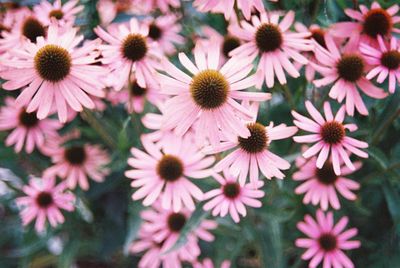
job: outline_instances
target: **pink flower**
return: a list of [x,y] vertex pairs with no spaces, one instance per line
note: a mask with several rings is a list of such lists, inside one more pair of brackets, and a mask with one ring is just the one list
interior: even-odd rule
[[49,28],[47,38],[39,37],[36,44],[27,42],[21,49],[16,49],[9,52],[12,57],[2,60],[0,63],[10,68],[8,70],[0,72],[0,77],[8,81],[3,84],[3,88],[7,90],[15,90],[27,86],[21,92],[16,100],[16,105],[19,107],[27,106],[26,110],[29,113],[37,111],[37,118],[42,119],[48,116],[53,105],[57,107],[59,120],[62,122],[67,122],[67,103],[74,111],[82,111],[84,106],[92,110],[95,107],[94,102],[87,94],[103,98],[103,85],[100,81],[100,77],[104,74],[104,69],[100,66],[93,65],[96,61],[98,54],[94,50],[99,42],[93,41],[79,48],[75,47],[82,41],[83,36],[76,36],[76,29],[70,29],[63,34],[59,34],[58,27],[52,24]]
[[56,185],[55,178],[45,178],[41,179],[37,178],[31,178],[29,181],[29,185],[25,185],[22,189],[26,196],[16,198],[16,202],[18,206],[23,207],[22,211],[20,213],[23,225],[27,225],[36,218],[35,228],[37,232],[41,232],[45,229],[46,218],[52,227],[56,227],[58,224],[62,224],[64,221],[64,217],[60,211],[60,209],[71,211],[75,210],[73,203],[75,200],[75,196],[71,193],[65,191],[67,186],[63,183]]
[[355,170],[356,168],[352,163],[349,157],[349,153],[345,149],[363,158],[367,158],[368,154],[358,148],[368,148],[368,143],[346,136],[346,129],[352,132],[358,129],[355,124],[342,124],[345,117],[345,107],[343,106],[339,109],[335,117],[333,116],[330,104],[327,102],[324,103],[324,108],[325,120],[319,111],[314,107],[310,101],[306,101],[305,104],[306,108],[312,119],[303,116],[294,111],[291,112],[295,119],[294,124],[303,130],[314,133],[308,135],[292,137],[297,143],[316,143],[303,153],[303,157],[308,158],[318,154],[316,165],[320,170],[324,165],[329,156],[333,165],[333,168],[336,175],[341,175],[340,158],[350,170]]
[[387,95],[383,90],[373,85],[369,80],[365,78],[365,71],[366,67],[364,59],[352,45],[346,46],[342,54],[330,35],[325,35],[326,49],[316,44],[315,55],[319,63],[310,62],[316,70],[324,77],[320,79],[314,80],[314,84],[318,87],[334,84],[330,90],[329,95],[331,98],[336,99],[340,104],[346,97],[346,110],[349,115],[354,115],[354,107],[363,115],[368,115],[368,111],[359,93],[358,89],[359,89],[372,98],[381,99],[386,97]]
[[106,65],[108,65],[111,71],[111,75],[115,77],[116,82],[114,86],[117,91],[121,90],[124,85],[128,83],[131,72],[133,72],[139,85],[145,87],[154,80],[154,72],[158,64],[156,60],[160,55],[156,48],[158,45],[154,42],[149,42],[148,36],[149,32],[149,29],[147,25],[141,24],[134,18],[132,18],[129,23],[129,29],[126,24],[112,25],[108,28],[108,33],[99,26],[94,29],[95,33],[108,44],[100,47],[102,57],[101,62]]
[[265,11],[264,7],[263,0],[195,0],[193,4],[199,11],[204,12],[208,12],[210,11],[218,13],[224,13],[225,19],[229,19],[234,12],[235,1],[239,11],[240,9],[247,20],[251,18],[251,12],[254,8],[261,12]]
[[252,62],[258,55],[260,58],[257,69],[257,77],[256,86],[260,88],[265,79],[267,87],[273,88],[275,80],[275,74],[280,84],[286,84],[286,78],[284,70],[291,76],[296,78],[301,75],[289,59],[304,65],[309,61],[299,52],[312,50],[313,48],[309,39],[310,33],[307,32],[299,33],[288,31],[295,19],[295,13],[290,10],[278,24],[281,13],[274,12],[266,13],[262,13],[260,17],[252,16],[252,24],[246,21],[241,21],[242,29],[237,25],[231,26],[231,33],[245,41],[245,43],[230,53],[234,57],[245,57],[249,56]]
[[207,258],[201,262],[197,262],[193,264],[193,268],[212,268],[216,267],[225,268],[230,268],[231,266],[231,265],[230,261],[226,260],[222,262],[220,266],[214,266],[214,265],[211,259]]
[[147,13],[152,12],[157,10],[155,9],[160,9],[163,13],[167,13],[171,7],[175,8],[179,8],[181,5],[179,0],[133,0],[133,5],[136,5],[140,7]]
[[389,78],[389,92],[393,94],[396,88],[396,79],[398,84],[400,81],[400,45],[397,39],[394,37],[391,38],[389,48],[387,46],[381,36],[377,36],[379,47],[373,47],[363,43],[360,44],[360,49],[369,65],[374,66],[367,74],[366,78],[370,80],[377,76],[377,82],[381,83],[385,81],[388,76]]
[[0,108],[0,131],[8,130],[12,130],[5,141],[6,146],[15,145],[15,151],[20,152],[24,146],[27,153],[32,153],[35,147],[41,150],[45,142],[45,139],[51,137],[58,136],[57,130],[61,128],[62,126],[57,120],[49,119],[38,120],[35,112],[27,113],[25,109],[16,107],[14,98],[9,97],[5,97],[5,106]]
[[170,62],[164,60],[164,71],[172,77],[159,74],[163,93],[174,96],[165,103],[163,129],[173,129],[178,136],[182,136],[197,121],[199,126],[195,129],[195,136],[197,144],[204,144],[207,137],[213,146],[220,142],[219,132],[228,133],[246,138],[250,135],[249,130],[242,124],[242,120],[251,118],[251,113],[234,100],[264,101],[270,99],[270,93],[252,92],[245,92],[241,91],[254,85],[254,76],[246,77],[252,70],[251,62],[245,58],[233,58],[220,67],[221,56],[219,47],[215,44],[206,51],[204,47],[197,45],[194,52],[195,66],[184,53],[179,53],[179,59],[182,64],[193,76],[189,76],[177,68]]
[[61,0],[57,0],[52,4],[47,1],[41,1],[40,5],[35,5],[33,9],[38,19],[45,25],[50,25],[54,20],[61,26],[66,26],[64,25],[72,26],[74,23],[77,14],[81,12],[84,8],[83,4],[78,6],[79,0],[70,0],[63,5]]
[[263,181],[258,181],[256,185],[257,187],[255,190],[253,185],[249,183],[243,186],[241,186],[231,174],[230,176],[228,171],[224,171],[224,177],[218,174],[214,174],[213,177],[221,184],[220,188],[211,190],[204,194],[204,199],[208,200],[203,207],[207,211],[212,210],[212,215],[215,216],[219,215],[224,218],[229,213],[233,220],[237,223],[240,221],[240,213],[244,218],[247,214],[245,205],[258,208],[262,206],[262,203],[256,198],[261,198],[264,196],[264,192],[258,189],[263,186]]
[[297,228],[310,238],[300,238],[296,240],[296,247],[307,248],[307,251],[302,255],[302,259],[306,260],[310,260],[309,267],[315,268],[323,261],[323,268],[339,267],[352,268],[355,266],[350,259],[344,254],[343,250],[347,250],[359,248],[361,244],[358,240],[348,240],[358,234],[356,228],[352,228],[346,231],[344,229],[348,222],[348,217],[342,217],[336,225],[334,225],[333,213],[329,212],[325,215],[321,210],[317,210],[317,222],[310,215],[306,215],[303,222],[297,223]]
[[[321,169],[317,168],[316,165],[317,158],[313,157],[307,160],[302,157],[298,157],[296,160],[296,166],[300,169],[293,174],[293,179],[302,182],[295,190],[295,194],[304,194],[303,203],[306,204],[312,203],[314,205],[320,204],[320,205],[323,210],[327,210],[329,203],[333,209],[340,209],[340,203],[336,191],[340,193],[345,198],[349,200],[356,200],[356,195],[351,191],[360,189],[359,183],[344,177],[342,177],[355,172],[347,167],[341,167],[342,172],[342,176],[336,175],[333,169],[332,163],[328,160]],[[356,162],[354,165],[357,171],[361,166],[361,162]]]
[[137,189],[132,196],[133,200],[138,200],[144,198],[143,203],[146,206],[153,204],[156,200],[160,200],[163,208],[168,209],[172,208],[176,212],[180,211],[183,206],[191,210],[195,210],[193,199],[202,200],[203,194],[201,190],[187,178],[189,177],[199,179],[205,178],[211,175],[211,170],[207,168],[214,163],[215,157],[205,157],[193,144],[193,140],[192,135],[187,135],[183,137],[171,136],[168,144],[167,142],[163,148],[158,147],[143,135],[141,140],[146,152],[144,152],[136,148],[130,149],[133,157],[128,159],[128,164],[135,169],[124,172],[127,177],[133,179],[131,186]]

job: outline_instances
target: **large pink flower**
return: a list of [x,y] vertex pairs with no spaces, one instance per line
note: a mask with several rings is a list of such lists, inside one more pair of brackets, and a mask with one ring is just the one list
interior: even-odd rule
[[67,187],[66,187],[65,183],[56,184],[55,178],[46,178],[42,179],[36,178],[31,178],[28,185],[23,186],[22,190],[27,196],[19,197],[16,200],[17,205],[23,208],[21,212],[21,216],[23,225],[27,225],[36,218],[35,229],[39,232],[44,231],[46,220],[47,219],[52,227],[54,227],[64,222],[64,217],[60,211],[60,209],[69,211],[73,211],[74,207],[73,203],[76,197],[71,193],[65,191]]
[[307,251],[302,255],[302,259],[306,260],[310,260],[309,267],[311,268],[315,268],[323,261],[323,268],[339,267],[350,268],[354,268],[354,265],[350,259],[344,254],[343,250],[347,250],[359,248],[361,244],[358,240],[348,240],[358,234],[356,227],[345,231],[344,230],[348,222],[348,217],[342,217],[336,225],[334,225],[333,213],[329,211],[326,215],[319,209],[316,214],[317,222],[309,215],[305,215],[304,222],[300,222],[296,225],[299,229],[310,238],[300,238],[296,240],[296,246],[303,248],[307,248]]
[[193,4],[199,11],[204,12],[208,12],[210,11],[218,13],[224,13],[225,19],[229,19],[234,13],[235,3],[237,6],[238,10],[242,11],[243,14],[247,20],[251,18],[251,12],[254,8],[261,12],[265,11],[264,7],[263,0],[195,0]]
[[74,111],[82,111],[84,106],[92,110],[95,107],[94,102],[87,94],[103,98],[103,86],[100,77],[105,74],[103,67],[94,65],[98,53],[94,50],[99,43],[95,41],[87,43],[82,47],[77,48],[77,45],[83,40],[83,36],[76,36],[76,29],[70,29],[63,34],[60,34],[56,25],[51,25],[48,31],[47,38],[37,37],[37,44],[26,42],[21,49],[10,50],[9,53],[12,57],[2,60],[1,64],[9,68],[8,70],[0,72],[0,77],[8,81],[3,84],[3,88],[7,90],[14,90],[23,88],[16,101],[17,106],[20,107],[26,106],[27,113],[37,111],[37,118],[42,119],[48,116],[53,105],[57,107],[59,120],[62,122],[67,122],[67,103]]
[[346,136],[346,129],[352,132],[358,129],[355,124],[343,124],[343,120],[345,119],[345,107],[343,106],[340,108],[335,117],[333,116],[330,104],[327,102],[324,103],[324,110],[325,118],[323,118],[320,112],[314,107],[310,101],[306,101],[305,106],[312,119],[305,117],[294,111],[291,112],[295,119],[293,123],[301,129],[313,133],[308,135],[292,137],[296,142],[303,143],[316,143],[302,154],[304,158],[309,158],[319,153],[316,163],[316,166],[321,169],[323,167],[329,156],[333,165],[333,168],[336,175],[341,175],[340,158],[351,171],[356,169],[349,157],[349,154],[346,149],[352,153],[364,158],[368,158],[368,154],[359,148],[368,148],[368,143]]
[[193,76],[188,75],[177,68],[170,62],[164,61],[164,69],[170,76],[159,74],[163,92],[173,97],[165,102],[163,129],[174,129],[177,135],[182,136],[198,120],[198,126],[195,130],[197,144],[204,144],[207,137],[213,146],[220,143],[220,132],[229,133],[246,138],[250,135],[250,131],[242,124],[242,120],[250,119],[252,113],[235,100],[264,101],[270,99],[270,93],[252,92],[243,92],[242,90],[253,86],[255,82],[254,75],[246,78],[252,69],[251,62],[246,58],[232,58],[220,68],[221,56],[219,47],[215,44],[206,50],[203,46],[196,46],[194,53],[195,66],[183,52],[179,54],[179,59],[182,64]]
[[39,4],[34,6],[34,11],[38,19],[45,25],[50,25],[54,20],[61,26],[72,26],[75,21],[76,15],[84,9],[84,5],[78,5],[79,0],[70,0],[64,4],[62,4],[61,0],[56,0],[52,4],[48,1],[43,1]]
[[310,62],[316,70],[318,72],[324,77],[320,79],[314,80],[314,84],[318,87],[334,84],[330,90],[329,96],[341,103],[346,98],[346,110],[349,115],[354,115],[354,108],[363,115],[367,115],[368,111],[359,93],[358,89],[373,98],[380,99],[384,98],[388,95],[383,90],[373,85],[369,80],[365,78],[366,65],[364,59],[358,51],[352,44],[345,47],[342,53],[340,51],[330,35],[325,35],[326,49],[317,44],[316,43],[315,55],[318,63]]
[[293,11],[289,11],[279,23],[281,13],[277,12],[263,13],[259,17],[253,16],[251,20],[252,24],[244,20],[240,22],[241,28],[235,24],[231,27],[232,34],[244,40],[244,44],[231,52],[231,56],[240,57],[249,56],[252,62],[258,55],[260,58],[257,70],[257,79],[256,86],[261,87],[264,81],[269,88],[274,86],[276,76],[280,84],[286,84],[285,70],[291,76],[296,78],[301,75],[289,59],[293,59],[294,61],[304,65],[309,61],[300,52],[305,51],[309,51],[313,48],[309,39],[310,33],[306,32],[299,33],[290,31],[289,29],[293,23],[296,15]]

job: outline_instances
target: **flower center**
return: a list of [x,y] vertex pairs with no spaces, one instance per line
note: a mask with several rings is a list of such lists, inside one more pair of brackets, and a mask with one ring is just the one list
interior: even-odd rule
[[56,10],[52,10],[49,14],[49,18],[53,18],[52,17],[58,20],[62,19],[64,15],[63,11],[60,9],[54,9]]
[[173,182],[179,179],[183,174],[184,168],[181,160],[175,156],[166,154],[161,159],[158,163],[157,168],[157,172],[160,177],[165,180],[171,182]]
[[157,24],[152,23],[151,25],[150,23],[149,30],[149,37],[153,39],[154,40],[159,40],[162,36],[163,33],[161,28],[156,25]]
[[280,48],[283,42],[283,38],[282,34],[280,30],[276,25],[269,23],[264,23],[258,27],[255,37],[256,44],[260,51],[263,52],[270,52],[274,51],[279,48]]
[[326,45],[324,37],[325,37],[325,31],[321,29],[313,29],[315,30],[311,30],[311,38],[312,38],[320,45],[325,48],[326,48]]
[[231,199],[235,199],[240,193],[240,187],[238,183],[232,182],[228,182],[230,183],[226,183],[223,187],[223,193],[227,198]]
[[68,51],[60,46],[56,45],[49,44],[41,48],[35,55],[34,60],[35,68],[41,77],[45,80],[52,82],[57,82],[62,80],[70,73],[71,65],[71,57]]
[[323,250],[328,252],[333,250],[336,249],[337,245],[337,240],[335,236],[329,233],[324,233],[326,234],[323,234],[319,237],[318,242],[320,246]]
[[186,222],[186,216],[181,213],[171,213],[168,217],[167,222],[169,229],[173,232],[180,232],[184,226]]
[[46,208],[50,206],[53,202],[53,198],[51,194],[52,193],[46,192],[42,192],[37,195],[36,200],[37,205],[42,208]]
[[142,35],[138,34],[129,34],[124,40],[121,48],[123,56],[128,59],[134,62],[140,60],[145,57],[146,54],[148,49],[146,39]]
[[249,153],[258,153],[264,150],[268,145],[268,136],[265,128],[262,124],[256,123],[251,123],[247,125],[247,127],[250,132],[250,136],[247,138],[240,137],[238,138],[239,144],[240,147],[245,151]]
[[229,89],[229,83],[225,78],[219,71],[213,70],[205,70],[200,72],[195,76],[193,78],[191,83],[190,88],[191,95],[195,103],[201,107],[201,108],[209,110],[217,108],[224,104],[227,101]]
[[228,35],[224,37],[224,38],[222,46],[222,50],[225,57],[230,58],[229,53],[233,50],[240,46],[240,40],[236,37],[229,35]]
[[326,122],[321,128],[321,135],[324,142],[331,144],[336,144],[341,142],[345,136],[345,130],[342,124],[338,122],[334,121],[330,121],[332,122]]
[[130,90],[131,95],[137,97],[141,97],[145,95],[148,89],[140,87],[136,81],[132,82],[134,83],[131,83],[129,88]]
[[390,50],[392,51],[388,51],[382,54],[381,60],[381,64],[386,67],[390,70],[396,70],[400,65],[400,52],[395,50]]
[[79,165],[83,164],[87,157],[86,151],[85,151],[84,147],[80,146],[73,146],[71,147],[66,149],[64,153],[64,157],[70,164],[75,165]]
[[358,80],[362,77],[364,70],[364,66],[365,68],[364,60],[359,56],[354,54],[350,54],[348,55],[343,55],[342,57],[337,64],[337,70],[340,77],[345,80],[350,82],[354,82]]
[[38,120],[35,112],[29,113],[28,114],[25,110],[21,110],[20,114],[19,115],[19,120],[20,124],[21,124],[27,128],[30,128],[35,126],[38,124],[39,120]]
[[5,26],[5,25],[0,23],[0,39],[1,37],[1,33],[4,32],[10,32],[10,28]]
[[379,35],[385,36],[390,33],[391,30],[393,25],[392,20],[390,14],[387,13],[387,11],[381,8],[376,8],[378,9],[372,9],[364,16],[363,32],[371,37],[376,38],[378,34]]
[[332,165],[333,164],[328,161],[327,160],[321,169],[316,168],[315,170],[315,174],[319,182],[326,185],[330,185],[335,183],[338,177],[335,173]]
[[45,36],[45,29],[43,25],[36,19],[32,17],[28,17],[24,22],[22,26],[22,34],[32,42],[34,43],[36,42],[36,38],[40,36]]

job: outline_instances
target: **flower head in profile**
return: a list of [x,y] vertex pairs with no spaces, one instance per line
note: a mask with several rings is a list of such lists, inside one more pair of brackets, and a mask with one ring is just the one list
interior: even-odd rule
[[217,13],[223,13],[227,20],[233,16],[234,12],[235,4],[237,5],[238,10],[242,11],[243,14],[246,19],[250,19],[252,10],[255,9],[260,12],[264,12],[265,11],[264,7],[263,0],[195,0],[193,4],[199,11],[204,12],[209,12],[211,11]]
[[260,208],[263,204],[258,199],[263,197],[266,194],[261,190],[258,189],[263,186],[263,181],[258,181],[256,185],[256,190],[251,183],[241,186],[237,181],[228,171],[224,171],[224,176],[217,174],[212,175],[221,186],[220,188],[211,190],[204,195],[204,199],[208,200],[204,205],[204,210],[211,210],[213,216],[219,215],[223,217],[229,213],[232,219],[237,223],[241,220],[239,214],[245,217],[247,213],[245,206]]
[[100,25],[94,29],[96,34],[107,43],[100,47],[102,57],[101,62],[109,67],[112,75],[114,76],[116,82],[114,86],[115,90],[119,91],[128,83],[131,73],[133,72],[139,85],[145,87],[154,80],[154,76],[155,69],[158,65],[157,60],[161,56],[157,48],[157,43],[148,39],[149,31],[149,27],[143,23],[139,24],[137,19],[133,18],[129,21],[129,25],[122,24],[118,25],[111,25],[106,32]]
[[56,21],[60,26],[72,26],[74,23],[77,14],[81,12],[84,8],[83,4],[78,6],[79,0],[70,0],[63,4],[62,4],[61,0],[57,0],[52,3],[48,1],[41,1],[40,4],[34,6],[34,11],[38,19],[45,25],[51,25],[52,21]]
[[61,209],[69,211],[73,211],[74,207],[73,203],[76,197],[71,193],[65,191],[67,187],[64,182],[56,185],[55,178],[45,178],[41,179],[37,178],[31,178],[29,181],[29,185],[25,185],[22,189],[26,196],[16,198],[17,206],[22,207],[21,216],[23,225],[27,225],[36,218],[35,228],[37,232],[41,232],[45,229],[46,220],[48,220],[51,226],[54,227],[64,222],[64,217],[61,212]]
[[63,126],[56,120],[52,119],[46,119],[38,120],[35,112],[27,113],[25,108],[18,108],[15,103],[15,99],[11,97],[5,97],[5,106],[0,108],[0,131],[4,131],[6,130],[11,131],[4,143],[8,146],[14,145],[15,151],[20,152],[25,147],[26,153],[32,153],[35,148],[42,149],[47,138],[58,136],[57,130]]
[[241,91],[254,85],[254,76],[247,77],[252,69],[251,62],[246,58],[232,58],[220,67],[221,58],[219,46],[215,44],[207,49],[200,45],[196,46],[194,52],[195,64],[183,53],[179,53],[179,59],[183,66],[190,72],[191,76],[183,72],[168,61],[164,61],[164,70],[168,75],[159,74],[163,93],[173,96],[165,102],[163,129],[172,129],[180,137],[189,130],[195,122],[199,124],[195,131],[195,138],[197,143],[203,145],[207,138],[213,146],[220,143],[220,133],[231,133],[246,138],[250,135],[250,131],[243,125],[242,121],[251,118],[251,112],[235,100],[264,101],[270,99],[270,93],[254,92],[247,92]]
[[231,33],[245,41],[243,45],[232,51],[231,55],[235,57],[245,57],[249,56],[252,62],[258,55],[260,59],[257,68],[257,76],[256,85],[259,89],[265,80],[267,87],[272,88],[275,82],[275,75],[281,85],[287,83],[285,71],[292,77],[296,78],[301,75],[290,59],[300,64],[304,65],[308,63],[307,58],[300,53],[304,51],[310,51],[313,47],[309,38],[310,32],[305,32],[297,33],[289,30],[295,19],[295,12],[289,11],[279,23],[280,13],[275,12],[261,13],[260,17],[253,16],[250,23],[244,20],[240,22],[240,26],[234,24],[231,28]]
[[67,121],[67,105],[76,111],[82,111],[84,107],[91,109],[95,107],[94,102],[90,96],[104,97],[103,86],[100,78],[104,73],[104,68],[93,64],[98,61],[96,59],[99,53],[94,51],[98,44],[97,40],[86,43],[81,47],[76,46],[83,40],[83,36],[76,36],[77,29],[69,29],[64,34],[60,34],[58,26],[50,25],[46,39],[42,37],[37,37],[37,43],[26,42],[22,48],[9,51],[11,58],[2,60],[1,64],[9,68],[7,70],[0,72],[0,77],[8,81],[3,84],[3,88],[7,90],[15,90],[23,88],[17,98],[15,103],[19,107],[25,107],[28,113],[36,111],[38,119],[46,118],[49,114],[52,107],[56,106],[59,119],[62,123]]
[[344,254],[343,250],[349,250],[359,248],[361,244],[358,240],[348,240],[357,235],[357,228],[352,228],[345,231],[344,230],[348,222],[348,217],[342,217],[336,225],[334,224],[333,213],[329,211],[326,215],[319,209],[316,214],[316,221],[310,215],[306,215],[303,222],[299,222],[297,225],[298,229],[308,236],[308,238],[300,238],[295,241],[297,247],[305,248],[308,250],[302,255],[302,259],[306,260],[310,260],[309,267],[317,267],[322,262],[324,268],[339,267],[352,268],[355,266],[350,259]]
[[[351,200],[356,200],[356,195],[351,191],[358,190],[360,187],[359,183],[343,176],[345,176],[355,172],[346,166],[341,166],[341,176],[336,175],[333,169],[332,163],[327,160],[320,170],[316,165],[317,158],[315,157],[308,159],[299,156],[296,160],[296,166],[300,169],[292,175],[295,181],[303,182],[295,190],[295,194],[304,194],[303,203],[306,204],[312,203],[314,205],[318,205],[325,211],[327,210],[329,205],[335,209],[340,209],[340,203],[337,194],[337,192],[346,199]],[[354,165],[357,171],[361,166],[361,162],[355,162]]]
[[400,84],[400,44],[396,37],[392,37],[389,44],[387,45],[382,37],[378,36],[377,38],[378,42],[378,47],[373,47],[365,43],[361,43],[359,49],[364,56],[367,63],[373,67],[365,77],[370,80],[377,76],[376,82],[383,83],[388,77],[389,85],[389,92],[393,94],[395,91],[397,84]]
[[356,168],[350,160],[348,151],[363,158],[367,158],[368,154],[360,149],[369,147],[367,143],[347,136],[346,130],[352,132],[358,129],[355,124],[343,124],[345,117],[345,107],[343,106],[339,109],[335,116],[333,116],[330,104],[327,102],[324,103],[324,109],[325,119],[321,114],[312,104],[310,101],[306,101],[305,106],[312,119],[310,119],[294,111],[291,112],[295,119],[294,124],[304,131],[311,132],[312,134],[301,136],[296,136],[292,138],[299,143],[316,143],[303,153],[303,157],[308,158],[318,154],[316,165],[321,170],[329,157],[333,167],[334,172],[337,176],[341,174],[341,161],[343,161],[350,170],[355,170]]
[[363,115],[368,115],[368,111],[360,94],[359,90],[372,98],[379,99],[385,98],[388,95],[382,90],[374,85],[365,77],[366,73],[366,66],[365,59],[353,45],[349,44],[341,52],[330,35],[325,35],[326,49],[321,46],[317,45],[314,51],[318,63],[311,62],[312,66],[322,75],[322,78],[314,80],[314,84],[318,87],[326,86],[334,83],[329,92],[330,97],[337,100],[340,104],[346,98],[346,110],[349,115],[354,115],[354,109],[357,109],[358,112]]
[[215,157],[205,157],[194,144],[192,135],[185,135],[184,138],[170,135],[169,143],[165,143],[163,148],[159,147],[143,135],[141,140],[146,153],[136,148],[130,149],[133,157],[128,159],[128,164],[135,169],[126,171],[125,175],[129,178],[133,179],[131,186],[138,189],[132,195],[133,200],[138,200],[144,198],[143,203],[146,207],[152,204],[159,199],[164,209],[173,209],[176,213],[184,207],[194,211],[195,207],[194,200],[203,200],[203,192],[188,178],[202,179],[211,175],[210,165],[214,163]]

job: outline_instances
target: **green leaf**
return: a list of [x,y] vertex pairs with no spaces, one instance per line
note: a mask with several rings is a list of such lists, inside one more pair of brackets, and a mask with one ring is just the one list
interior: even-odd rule
[[371,147],[367,149],[366,150],[371,158],[375,160],[383,170],[386,170],[388,166],[387,165],[389,161],[388,160],[386,156],[379,148],[375,147]]
[[136,238],[142,222],[142,219],[140,215],[140,212],[143,208],[139,202],[135,202],[130,208],[129,213],[130,214],[128,220],[128,228],[126,240],[125,239],[123,250],[124,255],[127,256],[129,253],[129,248],[131,244]]
[[397,188],[393,186],[386,176],[384,176],[383,178],[382,176],[383,182],[382,186],[387,205],[398,234],[400,235],[400,194],[397,190]]

